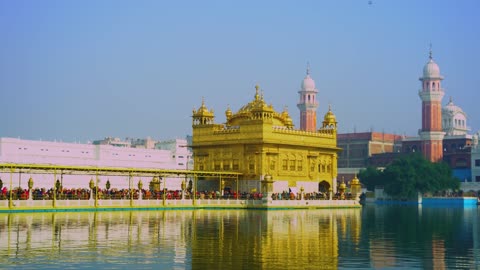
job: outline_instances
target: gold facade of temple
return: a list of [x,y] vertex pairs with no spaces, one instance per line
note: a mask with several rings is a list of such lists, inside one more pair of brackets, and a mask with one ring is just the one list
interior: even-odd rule
[[220,124],[214,123],[214,112],[206,107],[204,100],[198,110],[193,110],[193,127],[192,145],[195,170],[224,171],[232,171],[242,173],[241,179],[243,191],[247,191],[247,187],[260,187],[260,182],[266,175],[271,176],[274,182],[283,182],[290,187],[305,187],[306,193],[321,190],[327,191],[331,188],[335,189],[334,181],[337,175],[337,154],[340,149],[336,146],[337,124],[335,117],[330,109],[325,115],[322,127],[315,132],[305,131],[294,129],[293,122],[286,109],[279,113],[274,110],[272,105],[268,105],[259,93],[259,87],[256,85],[256,92],[253,100],[234,113],[228,108],[225,113],[226,117],[226,124]]

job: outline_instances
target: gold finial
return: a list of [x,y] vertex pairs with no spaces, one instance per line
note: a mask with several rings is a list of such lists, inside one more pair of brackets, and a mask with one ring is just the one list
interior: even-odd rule
[[202,107],[205,106],[205,100],[203,95],[202,98]]
[[260,88],[258,84],[256,84],[255,89],[256,89],[255,100],[258,100],[259,98],[259,90]]

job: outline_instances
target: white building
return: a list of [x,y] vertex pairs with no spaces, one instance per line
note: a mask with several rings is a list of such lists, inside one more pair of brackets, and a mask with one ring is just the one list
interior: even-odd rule
[[[134,168],[183,169],[192,168],[188,164],[191,153],[186,146],[188,142],[184,139],[179,139],[163,142],[164,148],[158,149],[135,148],[123,143],[119,140],[114,140],[113,144],[106,143],[100,144],[86,144],[25,140],[12,138],[0,138],[0,163],[42,164],[84,166]],[[34,181],[34,188],[51,188],[55,180],[53,174],[36,174],[32,175],[27,172],[13,173],[13,187],[27,188],[27,181],[31,176]],[[61,180],[63,188],[87,188],[92,175],[70,175],[59,172],[57,179]],[[112,188],[129,188],[129,182],[126,176],[100,176],[99,187],[104,188],[108,178]],[[179,189],[182,178],[167,179],[166,187],[170,189]],[[10,172],[1,172],[0,177],[5,187],[9,187],[10,181]],[[148,188],[148,182],[152,179],[142,179],[144,186]],[[134,179],[135,186],[139,179]]]
[[467,125],[467,114],[459,107],[454,104],[451,96],[448,104],[442,108],[442,128],[446,136],[466,135],[470,129]]

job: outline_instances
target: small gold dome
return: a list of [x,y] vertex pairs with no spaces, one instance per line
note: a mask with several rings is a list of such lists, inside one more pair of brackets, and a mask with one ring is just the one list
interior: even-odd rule
[[360,183],[360,182],[356,175],[355,176],[351,181],[351,185],[359,185]]
[[325,122],[332,123],[336,122],[336,117],[331,110],[331,108],[329,105],[329,109],[327,113],[325,114],[324,119]]
[[225,116],[226,114],[227,118],[232,116],[233,112],[232,114],[232,111],[228,105],[226,112],[225,110]]

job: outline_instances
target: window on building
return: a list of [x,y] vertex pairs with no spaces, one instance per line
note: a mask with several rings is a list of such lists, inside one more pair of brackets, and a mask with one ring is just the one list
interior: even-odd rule
[[294,160],[290,160],[290,171],[295,171],[296,165],[295,167],[296,163],[295,165],[296,161]]
[[255,165],[253,161],[250,161],[249,166],[249,170],[250,172],[254,172],[255,168]]
[[204,165],[202,164],[199,165],[199,170],[202,170],[200,171],[204,170]]
[[220,162],[219,161],[215,161],[214,164],[214,170],[216,171],[220,170]]
[[228,160],[224,160],[223,163],[223,170],[227,170],[226,171],[230,170],[230,162]]
[[480,167],[480,159],[476,159],[475,161],[475,165],[476,167]]
[[302,162],[303,164],[302,160],[298,160],[297,163],[297,171],[302,171],[303,170],[303,166]]
[[276,166],[275,167],[276,163],[275,165],[275,160],[271,160],[270,163],[270,170],[274,171]]
[[480,182],[480,176],[476,176],[475,180],[476,182]]
[[288,171],[288,160],[284,159],[283,161],[282,159],[282,169],[286,171],[287,169]]
[[235,159],[234,161],[233,159],[233,170],[239,170],[239,161]]
[[310,167],[310,171],[313,172],[315,171],[315,164],[312,162]]

